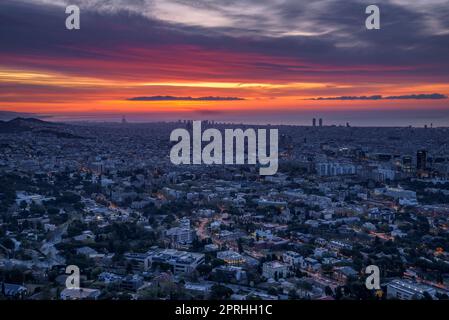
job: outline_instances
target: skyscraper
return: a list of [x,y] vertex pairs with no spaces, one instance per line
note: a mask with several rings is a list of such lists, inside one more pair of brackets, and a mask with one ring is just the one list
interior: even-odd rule
[[412,172],[412,156],[404,156],[402,159],[402,163],[403,171],[408,173]]
[[323,120],[321,117],[319,120],[319,126],[322,127],[323,125]]
[[425,171],[427,167],[427,151],[425,150],[419,150],[417,153],[417,170],[420,171]]
[[316,127],[316,118],[313,118],[313,127]]

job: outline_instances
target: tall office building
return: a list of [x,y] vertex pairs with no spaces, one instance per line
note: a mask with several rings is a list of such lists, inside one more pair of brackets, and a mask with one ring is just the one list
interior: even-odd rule
[[408,173],[412,172],[412,156],[404,156],[402,159],[402,163],[403,171]]
[[313,118],[313,127],[316,127],[316,118]]
[[322,127],[323,125],[323,120],[321,117],[319,120],[319,126]]
[[425,171],[427,167],[427,154],[426,150],[419,150],[417,153],[417,170],[420,171]]

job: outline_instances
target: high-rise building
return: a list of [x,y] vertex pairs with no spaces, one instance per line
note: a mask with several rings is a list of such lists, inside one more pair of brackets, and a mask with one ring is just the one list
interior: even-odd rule
[[319,120],[319,126],[322,127],[323,125],[323,120],[321,117]]
[[419,150],[417,153],[417,170],[420,171],[425,171],[427,167],[427,151],[425,150]]
[[313,118],[313,127],[316,127],[316,118]]
[[410,173],[412,170],[412,156],[404,156],[402,159],[402,167],[404,172]]

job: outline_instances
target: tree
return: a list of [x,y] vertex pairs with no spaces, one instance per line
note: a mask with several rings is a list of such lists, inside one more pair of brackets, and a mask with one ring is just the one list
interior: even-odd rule
[[126,268],[126,273],[129,274],[133,274],[133,265],[130,261],[130,263],[127,263]]
[[237,241],[238,247],[238,252],[241,253],[243,252],[243,242],[241,238],[240,237]]
[[211,265],[207,264],[202,264],[197,267],[197,271],[198,271],[200,275],[204,276],[209,274],[212,270],[212,269]]
[[313,287],[309,282],[304,281],[300,281],[298,284],[298,287],[306,291],[310,291],[314,288]]
[[230,298],[233,292],[231,289],[225,286],[217,284],[214,284],[211,289],[211,293],[210,298],[213,300],[222,300]]
[[221,259],[216,259],[216,258],[212,260],[211,259],[211,264],[212,268],[214,268],[225,264],[225,261]]
[[423,293],[423,296],[421,300],[433,300],[432,296],[426,291]]
[[327,274],[331,273],[333,269],[332,265],[328,264],[324,264],[323,263],[322,268],[323,273]]
[[14,249],[15,245],[13,241],[9,238],[5,238],[1,240],[0,244],[1,244],[6,248],[11,250]]
[[277,291],[276,288],[272,287],[270,287],[267,291],[268,294],[275,296],[277,295]]
[[446,294],[437,293],[436,296],[439,300],[449,300],[449,296]]
[[289,297],[291,300],[295,300],[299,298],[299,297],[295,289],[291,289],[289,292]]

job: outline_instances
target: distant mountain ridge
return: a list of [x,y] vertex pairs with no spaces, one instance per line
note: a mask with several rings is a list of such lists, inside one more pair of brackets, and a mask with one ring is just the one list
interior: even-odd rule
[[28,118],[43,119],[50,118],[53,116],[47,115],[41,115],[33,113],[19,112],[0,110],[0,120],[3,121],[8,121],[12,120],[16,118]]
[[59,138],[74,139],[86,139],[86,138],[67,132],[67,126],[62,124],[49,122],[42,120],[34,118],[23,118],[19,117],[8,121],[0,121],[0,133],[9,134],[18,134],[26,132],[32,132],[36,134],[45,135],[50,135],[55,136]]
[[52,123],[37,119],[33,118],[20,118],[20,117],[12,120],[6,121],[0,121],[0,133],[19,133],[29,131],[39,127],[50,127],[54,125]]

